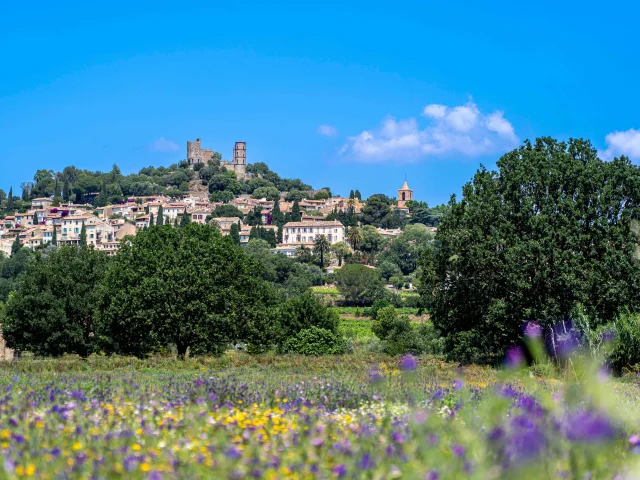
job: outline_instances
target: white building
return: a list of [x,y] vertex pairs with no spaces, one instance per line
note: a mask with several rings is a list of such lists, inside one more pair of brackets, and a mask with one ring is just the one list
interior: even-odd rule
[[298,244],[312,244],[320,235],[325,235],[331,244],[344,241],[345,235],[345,227],[338,221],[325,221],[323,222],[290,222],[284,225],[283,232],[283,244],[287,245]]

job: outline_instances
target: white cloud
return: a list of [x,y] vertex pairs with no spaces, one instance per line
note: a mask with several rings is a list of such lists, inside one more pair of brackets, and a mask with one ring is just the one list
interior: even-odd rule
[[640,159],[640,130],[636,130],[632,128],[625,131],[618,131],[610,133],[605,137],[605,142],[607,146],[606,150],[599,152],[600,157],[606,160],[610,160],[617,156],[625,155],[632,159]]
[[175,143],[162,137],[161,137],[149,143],[149,150],[153,152],[166,152],[177,151],[180,147]]
[[352,153],[355,158],[364,161],[405,160],[415,160],[422,157],[452,154],[461,154],[468,157],[500,152],[515,147],[519,142],[513,127],[501,111],[495,111],[489,114],[482,113],[474,102],[470,101],[464,105],[451,107],[438,104],[431,104],[424,107],[421,115],[427,119],[427,124],[421,127],[415,118],[397,120],[390,116],[386,117],[376,129],[363,131],[357,135],[350,137],[340,153]]
[[436,118],[441,118],[445,116],[447,110],[447,106],[439,104],[431,104],[424,107],[423,111],[423,115],[427,117]]
[[321,125],[316,128],[316,133],[320,135],[329,137],[333,137],[337,136],[338,132],[336,128],[332,126],[328,125]]

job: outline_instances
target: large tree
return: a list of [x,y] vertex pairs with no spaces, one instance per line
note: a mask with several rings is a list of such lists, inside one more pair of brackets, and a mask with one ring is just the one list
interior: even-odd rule
[[347,264],[335,272],[335,282],[338,289],[348,303],[361,306],[371,305],[376,300],[385,298],[385,291],[383,282],[379,274],[375,269],[359,264]]
[[8,347],[32,352],[38,355],[50,355],[57,356],[67,353],[75,353],[85,357],[94,351],[94,313],[97,303],[98,284],[104,275],[108,261],[106,254],[91,249],[64,247],[45,256],[39,256],[29,264],[16,292],[9,296],[5,311],[5,320],[2,331]]
[[315,239],[314,244],[314,253],[319,256],[320,262],[320,267],[323,268],[324,264],[325,255],[327,255],[330,251],[331,244],[328,239],[325,235],[321,235]]
[[273,301],[272,289],[256,274],[256,266],[248,258],[242,249],[234,244],[231,237],[222,237],[213,227],[191,223],[179,229],[151,229],[141,232],[122,247],[109,269],[104,282],[98,312],[102,335],[115,352],[144,356],[170,344],[175,346],[179,356],[184,357],[188,348],[193,354],[221,353],[231,341],[259,337],[270,315],[269,307]]
[[622,309],[635,310],[640,303],[640,265],[634,256],[637,240],[633,231],[640,214],[640,170],[624,157],[605,162],[597,158],[596,150],[585,140],[571,140],[567,143],[541,138],[506,154],[497,162],[498,173],[481,168],[464,188],[461,202],[452,197],[449,214],[443,218],[436,237],[437,251],[428,253],[424,262],[423,288],[433,285],[425,294],[433,305],[433,322],[445,335],[449,357],[464,361],[495,362],[501,359],[509,347],[520,340],[522,324],[527,321],[537,321],[544,327],[547,340],[554,346],[553,326],[568,319],[573,309],[581,305],[597,324],[613,320]]

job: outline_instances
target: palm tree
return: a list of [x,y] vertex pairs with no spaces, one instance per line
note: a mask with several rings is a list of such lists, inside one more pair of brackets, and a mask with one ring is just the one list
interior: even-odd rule
[[329,252],[331,245],[329,241],[325,235],[321,235],[317,237],[314,243],[314,253],[320,256],[320,265],[322,269],[324,266],[324,254]]
[[356,250],[358,245],[359,245],[363,242],[363,238],[362,231],[357,227],[353,227],[348,231],[347,235],[347,239],[351,245],[354,250]]

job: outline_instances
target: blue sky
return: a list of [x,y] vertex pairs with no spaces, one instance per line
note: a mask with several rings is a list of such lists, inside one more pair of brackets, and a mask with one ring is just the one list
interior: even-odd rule
[[417,198],[432,205],[445,202],[467,182],[481,163],[493,167],[500,155],[526,138],[543,136],[588,138],[607,157],[625,153],[640,162],[640,135],[638,81],[638,38],[635,32],[640,7],[631,2],[609,4],[577,2],[450,1],[352,2],[145,2],[59,1],[5,2],[0,7],[0,50],[4,72],[0,76],[0,189],[19,191],[20,182],[31,179],[37,167],[58,170],[67,165],[106,171],[116,162],[126,174],[148,165],[167,165],[185,158],[186,141],[201,137],[203,146],[217,150],[229,159],[235,141],[247,141],[248,162],[263,161],[283,176],[300,178],[316,187],[328,186],[343,195],[358,187],[365,196],[379,192],[394,195],[406,176]]

